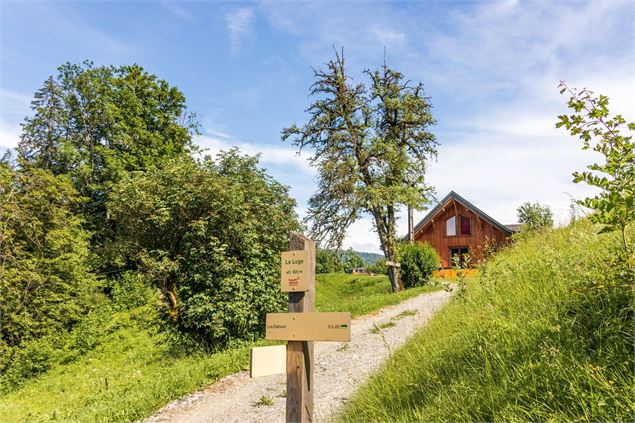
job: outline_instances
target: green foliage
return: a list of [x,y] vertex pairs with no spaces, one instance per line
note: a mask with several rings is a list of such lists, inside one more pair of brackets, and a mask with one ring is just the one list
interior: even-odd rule
[[317,248],[316,253],[316,274],[343,272],[343,267],[340,258],[340,256],[336,250],[333,250]]
[[139,265],[145,279],[151,281],[161,292],[166,316],[173,327],[207,345],[218,348],[233,339],[248,339],[264,332],[265,313],[281,310],[286,302],[279,288],[280,252],[287,248],[289,233],[298,228],[294,209],[295,203],[288,195],[288,188],[279,184],[257,167],[258,157],[240,156],[236,150],[219,154],[215,161],[210,158],[198,162],[185,158],[173,161],[163,168],[130,175],[114,187],[108,209],[120,233],[117,243],[124,258]]
[[111,300],[113,309],[117,311],[130,310],[141,306],[147,304],[158,297],[156,292],[152,285],[151,281],[147,281],[143,274],[136,271],[126,271],[109,280],[109,296]]
[[553,227],[553,215],[549,205],[542,205],[537,202],[532,203],[530,202],[526,202],[517,208],[518,219],[519,223],[523,224],[522,230],[526,231],[527,230],[531,231],[540,230]]
[[186,152],[191,145],[192,133],[198,129],[192,115],[187,113],[184,96],[179,90],[145,71],[138,65],[116,67],[110,66],[94,67],[90,61],[80,65],[67,63],[58,68],[58,77],[48,77],[41,89],[36,92],[32,104],[33,116],[26,118],[18,148],[20,164],[49,170],[56,175],[68,174],[79,193],[89,200],[82,207],[86,219],[99,230],[106,226],[105,205],[111,184],[117,182],[128,172],[150,169]]
[[415,243],[403,243],[398,245],[398,255],[401,266],[399,269],[401,280],[405,288],[424,285],[428,284],[433,272],[438,269],[440,263],[439,258],[435,250],[427,243],[413,242]]
[[349,271],[351,269],[359,268],[363,268],[365,265],[364,261],[358,253],[349,248],[349,249],[343,252],[341,259],[342,267],[345,271]]
[[570,115],[560,115],[556,127],[563,127],[582,140],[584,150],[590,149],[604,156],[605,163],[601,164],[596,163],[586,166],[590,171],[573,173],[575,183],[583,182],[600,189],[600,193],[593,197],[586,198],[578,203],[594,211],[591,220],[604,225],[607,232],[618,228],[622,233],[623,245],[627,245],[625,230],[626,226],[635,220],[635,195],[635,144],[632,139],[632,135],[623,135],[626,131],[631,132],[635,130],[635,123],[631,122],[627,124],[624,118],[619,114],[611,117],[608,109],[609,99],[602,95],[594,97],[592,92],[585,89],[579,91],[568,87],[565,82],[560,82],[560,94],[567,92],[571,95],[567,106],[575,112]]
[[388,269],[386,265],[385,264],[385,260],[379,260],[373,264],[364,266],[367,272],[374,274],[382,275],[387,275],[388,273]]
[[[422,83],[412,86],[401,73],[384,66],[379,71],[365,71],[370,80],[370,84],[355,84],[346,73],[343,55],[337,54],[327,65],[327,70],[317,70],[310,94],[318,98],[306,109],[310,115],[310,121],[301,127],[294,124],[282,131],[282,140],[291,139],[300,149],[308,147],[314,151],[311,162],[319,171],[318,190],[309,201],[308,218],[311,222],[311,236],[328,247],[340,247],[348,227],[366,212],[373,216],[381,247],[387,260],[395,261],[396,252],[396,214],[401,204],[422,208],[429,202],[431,188],[425,184],[425,172],[428,159],[436,154],[436,137],[427,129],[434,123],[429,98],[425,97]],[[394,290],[398,289],[396,275],[391,274],[391,282]]]
[[489,260],[478,279],[471,279],[463,301],[453,301],[403,347],[394,354],[390,360],[351,401],[339,421],[631,421],[635,408],[632,397],[635,386],[634,365],[635,341],[633,331],[633,261],[625,256],[618,232],[597,234],[597,226],[584,219],[567,228],[536,233],[521,239]]
[[[27,342],[52,335],[59,336],[77,324],[98,299],[96,293],[96,280],[89,267],[88,233],[82,229],[82,220],[70,211],[81,201],[69,180],[40,169],[14,170],[6,163],[0,163],[0,259],[0,303],[2,318],[0,351],[3,358],[0,367],[0,372],[6,374],[17,361]],[[31,349],[35,355],[29,372],[19,372],[21,377],[39,372],[46,366],[37,364],[41,361],[36,355],[46,353]]]

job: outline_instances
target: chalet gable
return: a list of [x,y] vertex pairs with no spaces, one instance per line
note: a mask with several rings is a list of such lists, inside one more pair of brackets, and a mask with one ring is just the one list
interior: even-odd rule
[[[425,228],[429,223],[433,222],[438,215],[445,212],[446,208],[453,200],[460,204],[470,211],[476,214],[488,223],[502,231],[505,235],[509,236],[515,232],[515,231],[504,225],[498,222],[467,200],[452,190],[448,195],[441,200],[414,228],[414,233],[416,234],[421,230]],[[403,238],[407,241],[407,236]]]

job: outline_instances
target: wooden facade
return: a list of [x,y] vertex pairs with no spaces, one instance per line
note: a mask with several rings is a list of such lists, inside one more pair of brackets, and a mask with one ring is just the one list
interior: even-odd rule
[[452,256],[456,255],[462,259],[465,253],[469,254],[471,265],[484,258],[485,248],[498,248],[508,243],[513,230],[497,222],[456,193],[452,191],[414,228],[414,239],[418,242],[427,242],[437,251],[443,268],[452,267]]

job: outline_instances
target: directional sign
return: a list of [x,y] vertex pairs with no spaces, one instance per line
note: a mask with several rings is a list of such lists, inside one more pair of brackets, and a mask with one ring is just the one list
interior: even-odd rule
[[308,291],[308,279],[310,267],[309,256],[309,250],[298,250],[296,251],[291,251],[283,252],[281,256],[282,260],[281,273],[281,292],[301,292]]
[[308,312],[303,313],[268,313],[266,317],[266,339],[273,340],[314,341],[336,341],[345,342],[350,341],[350,324],[351,316],[349,312],[334,312],[330,313]]
[[252,378],[276,374],[282,374],[286,372],[286,360],[287,350],[286,345],[274,345],[276,346],[255,347],[251,349],[250,360],[250,377]]

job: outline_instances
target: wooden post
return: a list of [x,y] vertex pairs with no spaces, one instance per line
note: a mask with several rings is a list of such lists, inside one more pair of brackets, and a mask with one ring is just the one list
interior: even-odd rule
[[[287,386],[286,409],[286,422],[291,423],[301,422],[306,423],[313,421],[313,394],[314,372],[314,346],[312,341],[287,341]],[[314,312],[315,296],[315,267],[316,263],[315,242],[298,233],[291,233],[290,238],[290,250],[309,250],[308,292],[289,292],[288,307],[289,313]]]
[[413,209],[409,204],[408,209],[408,241],[411,243],[415,242],[414,241],[414,235],[413,214]]

